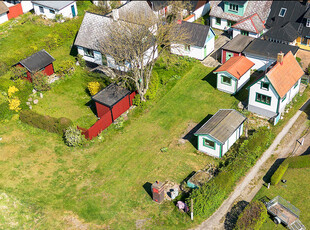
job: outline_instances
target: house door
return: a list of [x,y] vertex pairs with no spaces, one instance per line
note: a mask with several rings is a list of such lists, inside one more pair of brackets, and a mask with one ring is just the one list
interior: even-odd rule
[[77,16],[76,15],[75,8],[73,4],[71,7],[73,17]]
[[232,56],[233,58],[233,53],[227,52],[226,53],[226,61],[228,61]]
[[208,56],[207,55],[207,48],[205,44],[204,49],[204,57]]

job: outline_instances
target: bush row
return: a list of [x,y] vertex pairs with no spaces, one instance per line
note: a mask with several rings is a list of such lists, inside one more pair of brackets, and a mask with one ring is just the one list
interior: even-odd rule
[[271,184],[274,185],[278,184],[280,181],[282,177],[288,168],[289,164],[287,163],[282,163],[275,172],[272,176],[271,179]]
[[253,202],[249,203],[240,215],[237,221],[235,228],[235,230],[249,230],[247,229],[255,230],[259,230],[268,217],[267,210],[265,206],[262,202],[258,201],[251,201]]
[[21,121],[30,125],[34,127],[46,130],[53,133],[63,134],[66,129],[71,125],[72,125],[72,121],[70,119],[62,117],[60,118],[56,118],[44,115],[41,115],[33,111],[29,110],[24,110],[20,112],[20,117]]
[[187,200],[187,204],[190,205],[190,199],[193,199],[193,203],[194,213],[199,216],[210,216],[222,203],[228,196],[234,188],[236,183],[255,163],[262,154],[270,145],[274,137],[273,133],[267,128],[263,127],[258,129],[255,133],[242,143],[239,148],[227,154],[226,160],[224,156],[223,162],[219,174],[207,183],[192,192],[190,196]]

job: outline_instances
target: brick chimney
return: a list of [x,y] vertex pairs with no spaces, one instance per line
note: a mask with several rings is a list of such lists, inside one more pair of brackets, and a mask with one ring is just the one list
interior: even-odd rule
[[114,21],[117,21],[119,18],[119,13],[118,9],[113,9],[112,12],[112,16]]
[[283,63],[284,54],[285,53],[282,52],[278,53],[277,58],[277,62],[281,64]]

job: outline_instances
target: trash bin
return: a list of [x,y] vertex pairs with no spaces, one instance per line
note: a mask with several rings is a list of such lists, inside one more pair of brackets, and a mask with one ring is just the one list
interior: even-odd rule
[[160,203],[164,200],[164,184],[158,181],[156,181],[156,182],[152,184],[152,189],[153,201]]

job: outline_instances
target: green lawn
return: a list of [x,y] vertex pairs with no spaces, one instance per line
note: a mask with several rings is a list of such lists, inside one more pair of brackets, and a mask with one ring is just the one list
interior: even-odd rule
[[[308,228],[310,227],[310,212],[309,214],[310,206],[309,189],[310,181],[309,177],[310,173],[310,168],[297,169],[289,168],[286,172],[282,178],[288,180],[284,185],[281,181],[277,186],[272,186],[268,190],[264,185],[256,195],[254,199],[259,199],[265,196],[272,199],[278,195],[282,197],[287,200],[301,211],[300,219],[303,224]],[[281,225],[276,226],[270,217],[264,225],[263,225],[262,229],[286,229]]]

